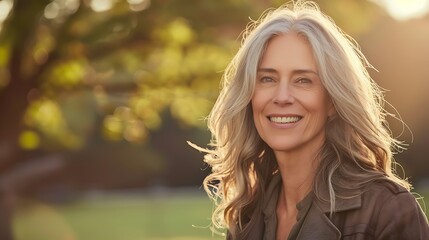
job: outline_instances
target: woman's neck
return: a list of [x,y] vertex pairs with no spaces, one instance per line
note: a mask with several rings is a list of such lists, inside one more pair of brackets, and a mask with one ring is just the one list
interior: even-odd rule
[[302,200],[311,190],[316,171],[319,164],[317,156],[319,152],[313,151],[315,152],[306,152],[303,154],[288,154],[280,152],[275,153],[282,179],[282,189],[281,194],[284,194],[279,199],[285,201],[285,205],[286,209],[295,210],[296,204]]

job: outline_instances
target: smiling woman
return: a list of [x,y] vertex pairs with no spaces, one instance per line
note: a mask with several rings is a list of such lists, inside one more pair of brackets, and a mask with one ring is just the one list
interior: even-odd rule
[[205,160],[212,168],[212,172],[204,181],[205,190],[218,204],[212,219],[215,227],[227,229],[227,239],[377,239],[429,239],[428,222],[416,200],[410,192],[410,184],[394,174],[392,149],[401,147],[386,127],[383,95],[366,70],[369,64],[359,49],[330,19],[320,11],[315,3],[299,1],[269,12],[247,29],[242,46],[226,70],[223,81],[223,88],[208,118],[208,125],[213,135],[212,150],[206,150]]
[[[273,37],[269,42],[258,69],[255,90],[251,101],[254,120],[256,128],[262,140],[270,146],[276,155],[278,163],[283,163],[288,160],[280,160],[282,152],[287,152],[288,158],[295,159],[309,158],[313,156],[302,157],[300,152],[304,150],[308,154],[317,154],[306,149],[320,149],[324,141],[324,127],[329,117],[336,113],[333,104],[317,75],[317,66],[312,53],[311,47],[303,37],[293,33]],[[291,157],[292,153],[297,156]]]

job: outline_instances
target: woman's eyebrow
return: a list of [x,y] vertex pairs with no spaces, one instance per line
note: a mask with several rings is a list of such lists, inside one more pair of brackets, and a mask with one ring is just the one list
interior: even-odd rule
[[277,73],[277,70],[276,70],[272,68],[259,68],[258,67],[257,72],[262,72],[273,73]]
[[[318,76],[318,73],[315,71],[311,69],[296,69],[292,71],[292,74],[298,74],[309,73],[314,74]],[[272,68],[259,68],[258,67],[257,72],[276,73],[278,72],[278,71]]]
[[309,69],[297,69],[292,72],[295,74],[309,73],[314,74],[318,76],[318,73],[316,71]]

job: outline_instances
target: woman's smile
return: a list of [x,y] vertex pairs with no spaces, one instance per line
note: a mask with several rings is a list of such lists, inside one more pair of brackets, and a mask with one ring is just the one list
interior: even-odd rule
[[272,123],[273,127],[278,128],[291,128],[295,126],[302,118],[302,116],[290,114],[272,114],[267,117],[268,120]]

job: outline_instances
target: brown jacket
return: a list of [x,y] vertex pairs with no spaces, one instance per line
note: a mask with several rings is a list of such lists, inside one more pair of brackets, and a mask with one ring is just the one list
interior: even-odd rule
[[[315,197],[311,198],[305,215],[298,213],[298,222],[301,222],[301,227],[293,229],[295,237],[294,239],[307,240],[334,240],[338,239],[351,240],[396,240],[429,240],[429,231],[428,222],[420,206],[412,194],[411,194],[404,188],[388,180],[374,182],[364,193],[359,196],[347,199],[337,199],[336,204],[335,213],[330,217],[330,208],[329,204],[318,201]],[[264,204],[264,208],[259,216],[254,216],[256,223],[251,229],[248,235],[239,239],[266,240],[274,240],[276,236],[277,221],[275,212],[280,186],[280,177],[275,177],[266,191],[268,197]],[[298,203],[297,207],[301,212],[300,207]],[[299,221],[302,216],[303,220]]]

